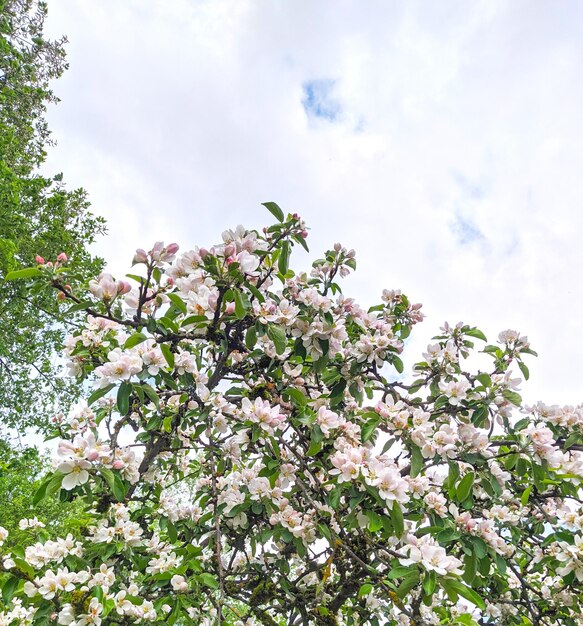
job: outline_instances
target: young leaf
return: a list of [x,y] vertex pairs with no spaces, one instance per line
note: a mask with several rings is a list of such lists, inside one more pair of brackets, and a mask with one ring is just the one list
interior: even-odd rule
[[397,537],[402,537],[404,530],[404,520],[403,513],[399,504],[397,501],[393,501],[393,506],[391,510],[391,520],[395,533]]
[[219,589],[219,584],[216,579],[212,574],[208,573],[203,573],[198,575],[198,581],[205,586],[214,589]]
[[456,492],[456,496],[458,501],[462,502],[467,499],[470,494],[471,494],[475,476],[473,472],[468,472],[462,479],[457,487]]
[[287,341],[285,332],[278,326],[271,324],[267,327],[267,333],[269,337],[273,342],[275,346],[277,354],[282,354],[285,350],[287,345]]
[[284,214],[282,210],[276,203],[272,202],[266,202],[262,203],[279,222],[284,222]]
[[175,293],[169,293],[168,297],[176,308],[183,314],[187,314],[187,307],[185,303],[179,295]]
[[443,586],[446,590],[446,591],[451,590],[463,597],[467,600],[471,602],[477,607],[483,611],[486,607],[484,600],[472,589],[471,589],[458,580],[453,578],[444,578],[442,582]]
[[141,343],[147,339],[146,335],[140,332],[136,332],[129,337],[126,341],[123,346],[124,349],[129,349]]
[[161,343],[160,348],[170,368],[170,369],[174,369],[174,355],[167,343]]
[[290,244],[287,240],[282,243],[280,255],[278,261],[278,266],[279,272],[283,275],[287,274],[289,264],[290,250]]
[[117,399],[117,408],[119,413],[123,416],[127,415],[129,408],[129,400],[132,390],[132,385],[126,381],[123,381],[118,390]]
[[17,270],[9,272],[5,277],[5,280],[9,281],[16,280],[31,278],[41,276],[42,272],[36,268],[27,268],[25,269]]

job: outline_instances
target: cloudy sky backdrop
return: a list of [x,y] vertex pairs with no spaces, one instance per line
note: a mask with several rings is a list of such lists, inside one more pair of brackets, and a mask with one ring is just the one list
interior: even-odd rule
[[[62,102],[48,115],[58,146],[50,152],[49,170],[63,171],[68,184],[87,188],[95,212],[107,217],[110,235],[95,247],[118,275],[127,270],[134,249],[161,239],[186,247],[216,243],[222,230],[241,224],[258,229],[271,219],[260,203],[272,199],[285,210],[301,213],[311,229],[309,243],[315,255],[338,241],[357,251],[358,272],[347,281],[345,291],[367,305],[378,301],[382,288],[399,288],[423,305],[427,318],[411,341],[408,363],[414,361],[443,321],[475,323],[493,340],[501,329],[515,328],[526,334],[541,357],[531,360],[531,380],[522,388],[525,399],[562,403],[583,402],[582,316],[583,222],[583,3],[563,0],[461,1],[287,0],[49,0],[48,31],[54,36],[67,34],[70,69],[54,86]],[[297,264],[307,266],[308,257],[296,251]]]

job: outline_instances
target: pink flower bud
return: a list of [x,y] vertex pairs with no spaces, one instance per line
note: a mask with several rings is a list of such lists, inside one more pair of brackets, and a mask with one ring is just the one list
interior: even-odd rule
[[65,300],[66,296],[65,293],[61,292],[58,292],[56,296],[57,300],[61,301]]
[[167,286],[171,287],[172,286],[174,285],[174,279],[172,277],[168,277],[167,280]]
[[120,470],[124,468],[125,467],[125,463],[120,459],[116,459],[112,464],[112,468],[116,470]]
[[66,253],[62,252],[57,256],[57,261],[63,262],[64,263],[68,261],[68,257],[67,257]]
[[146,263],[147,261],[148,256],[145,250],[141,249],[137,249],[134,256],[133,261],[134,264],[141,263]]
[[86,456],[87,460],[92,462],[93,461],[97,460],[99,458],[99,454],[97,450],[92,450],[88,452]]
[[236,258],[232,256],[229,257],[225,259],[226,264],[229,265],[237,260],[236,259]]
[[300,234],[301,234],[302,238],[304,238],[304,239],[308,237],[308,232],[305,228],[304,230],[302,230]]
[[228,304],[227,302],[225,309],[225,313],[229,315],[234,314],[235,310],[235,303],[233,302],[229,302]]
[[121,280],[122,281],[118,281],[117,286],[117,293],[120,294],[125,294],[131,291],[131,286],[129,282]]
[[300,218],[299,214],[295,213],[293,213],[292,218],[295,220],[299,220]]
[[175,254],[179,249],[179,245],[175,243],[172,243],[167,246],[166,250],[168,254]]
[[234,244],[230,243],[231,244],[226,245],[224,251],[224,256],[226,257],[230,257],[236,254],[236,247]]
[[209,251],[205,248],[200,248],[199,250],[199,254],[201,258],[205,258],[209,253]]
[[43,265],[45,264],[45,259],[39,255],[36,255],[35,259],[38,264]]

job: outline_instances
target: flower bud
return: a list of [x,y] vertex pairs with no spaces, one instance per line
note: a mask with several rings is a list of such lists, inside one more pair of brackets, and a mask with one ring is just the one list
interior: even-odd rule
[[226,304],[225,311],[226,314],[230,315],[235,313],[235,304],[234,302],[230,302]]
[[112,464],[112,468],[116,470],[120,470],[124,468],[125,467],[125,463],[120,459],[116,459]]
[[45,264],[45,259],[39,255],[36,255],[35,259],[38,264],[43,265]]
[[302,230],[300,234],[301,234],[302,238],[304,238],[304,239],[308,237],[308,232],[305,228],[304,230]]
[[224,256],[226,257],[230,257],[236,254],[236,246],[232,243],[229,244],[224,247]]
[[170,243],[166,248],[167,253],[170,254],[175,254],[179,249],[179,245],[175,243]]
[[131,291],[131,287],[130,283],[126,281],[120,280],[117,284],[117,290],[118,294],[122,294],[122,295],[130,292]]
[[92,450],[86,455],[86,459],[91,462],[96,460],[99,458],[99,454],[97,450]]
[[204,259],[209,253],[209,251],[205,248],[201,248],[200,247],[199,252],[200,257]]
[[57,261],[64,263],[68,261],[68,257],[67,257],[66,253],[62,252],[57,256]]
[[141,249],[137,249],[134,256],[133,260],[133,264],[142,263],[146,263],[147,261],[148,256],[145,250]]
[[62,301],[66,299],[66,297],[65,293],[59,291],[56,296],[56,297],[58,301]]

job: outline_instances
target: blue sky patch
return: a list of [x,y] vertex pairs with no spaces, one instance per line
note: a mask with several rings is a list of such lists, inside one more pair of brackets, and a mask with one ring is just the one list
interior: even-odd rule
[[485,241],[485,236],[471,220],[465,218],[458,213],[456,216],[454,221],[451,225],[451,230],[456,237],[459,243],[462,245],[468,244],[479,241]]
[[303,86],[304,98],[303,96],[302,103],[308,117],[321,118],[332,122],[336,120],[341,110],[340,103],[332,95],[336,81],[329,79],[321,79],[304,82]]

